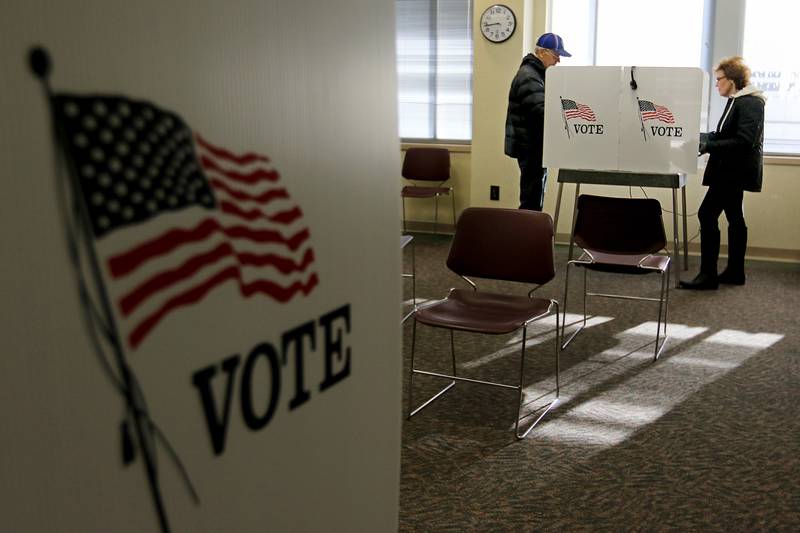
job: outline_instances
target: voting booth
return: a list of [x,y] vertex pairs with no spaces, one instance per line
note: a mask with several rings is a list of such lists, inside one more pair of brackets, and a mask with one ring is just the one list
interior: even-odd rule
[[707,117],[708,87],[707,74],[698,68],[650,67],[558,67],[547,70],[545,110],[544,165],[548,167],[591,170],[655,173],[696,173],[697,168],[700,125],[705,124]]
[[[673,188],[673,233],[674,255],[678,251],[677,190],[682,190],[684,261],[686,265],[685,175],[697,173],[700,126],[707,123],[708,75],[698,68],[616,66],[560,67],[547,69],[546,81],[543,166],[559,169],[559,187],[555,218],[557,225],[563,183],[576,183],[576,200],[582,183]],[[572,255],[572,245],[570,241],[570,259]]]

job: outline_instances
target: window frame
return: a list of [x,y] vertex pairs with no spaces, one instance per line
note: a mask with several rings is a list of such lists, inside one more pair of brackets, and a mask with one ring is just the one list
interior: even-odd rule
[[[473,89],[472,80],[474,76],[474,36],[473,19],[475,0],[466,0],[469,4],[467,19],[469,32],[470,46],[472,53],[470,64],[470,84],[469,88],[470,98],[469,106],[470,112],[470,130],[468,139],[456,139],[437,137],[437,87],[439,71],[436,65],[439,56],[438,17],[438,4],[440,0],[431,0],[431,12],[430,31],[435,37],[432,41],[432,51],[431,62],[433,66],[431,76],[429,80],[430,92],[432,96],[430,121],[433,137],[399,137],[403,148],[415,145],[443,145],[452,146],[455,151],[469,151],[472,143],[472,125],[474,120],[472,95]],[[399,72],[398,74],[398,98],[397,102],[398,108],[398,127],[400,122],[399,111],[400,104],[399,97]]]

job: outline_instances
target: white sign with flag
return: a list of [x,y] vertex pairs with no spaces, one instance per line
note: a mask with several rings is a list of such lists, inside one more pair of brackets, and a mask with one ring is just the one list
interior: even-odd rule
[[[402,370],[399,145],[395,105],[394,17],[392,4],[363,0],[328,3],[231,0],[224,8],[187,0],[138,2],[9,0],[0,21],[0,70],[3,74],[0,196],[7,200],[2,212],[3,274],[0,278],[0,337],[5,342],[0,381],[2,531],[110,531],[122,533],[309,531],[393,531],[398,528]],[[342,40],[336,19],[353,12],[370,24]]]

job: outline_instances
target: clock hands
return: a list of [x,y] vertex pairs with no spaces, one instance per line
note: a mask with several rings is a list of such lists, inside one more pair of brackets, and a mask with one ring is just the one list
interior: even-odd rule
[[479,28],[482,35],[489,41],[493,43],[501,43],[509,39],[514,32],[516,25],[516,19],[514,13],[511,9],[503,5],[497,4],[490,6],[484,10],[480,18]]

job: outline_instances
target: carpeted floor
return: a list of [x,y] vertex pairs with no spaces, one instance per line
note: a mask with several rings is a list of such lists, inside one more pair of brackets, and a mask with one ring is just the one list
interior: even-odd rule
[[[654,303],[599,299],[589,299],[590,324],[561,355],[561,401],[524,440],[516,441],[513,431],[517,392],[461,382],[403,426],[400,531],[800,531],[800,337],[797,332],[800,303],[800,265],[748,261],[747,285],[705,292],[670,289],[668,341],[657,363],[653,361],[656,308]],[[468,377],[513,383],[519,368],[520,336],[493,337],[456,333],[457,372]],[[554,391],[554,320],[536,323],[529,334],[525,378],[525,407],[532,411],[548,403]],[[416,301],[442,298],[450,287],[467,286],[444,266],[450,242],[447,236],[416,234]],[[448,372],[450,366],[448,332],[419,325],[417,329],[417,368]],[[659,276],[624,276],[590,272],[590,289],[657,296]],[[557,247],[557,279],[537,291],[537,295],[563,301],[566,247]],[[445,384],[442,379],[414,376],[414,401],[417,405]],[[567,325],[577,323],[581,271],[572,268]],[[412,320],[404,324],[404,393],[408,391]],[[486,282],[478,286],[492,291],[526,293],[529,287]],[[683,280],[696,273],[697,258],[691,258],[689,273],[681,271]],[[406,298],[410,298],[411,282],[406,280]],[[410,270],[410,253],[406,250],[406,270]]]

